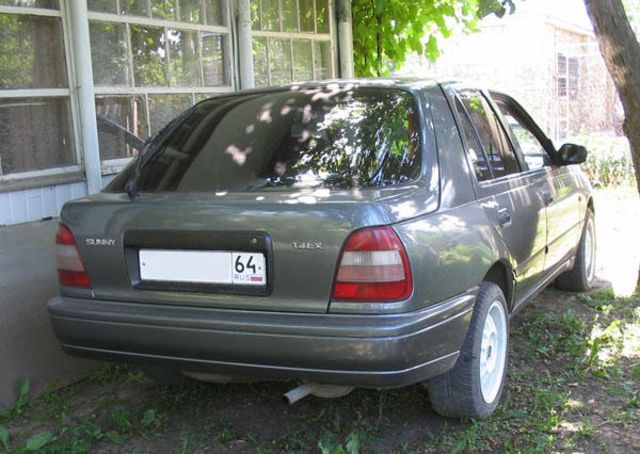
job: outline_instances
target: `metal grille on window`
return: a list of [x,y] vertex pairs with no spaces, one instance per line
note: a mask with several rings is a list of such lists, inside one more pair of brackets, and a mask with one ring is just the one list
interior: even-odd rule
[[[101,160],[121,160],[135,156],[148,136],[157,132],[172,118],[194,103],[211,95],[231,89],[230,31],[226,7],[229,3],[219,0],[88,0],[93,71],[95,86]],[[123,164],[113,161],[115,171]]]
[[327,0],[251,0],[255,86],[279,85],[292,82],[332,78],[334,74],[334,56],[331,38],[332,26],[330,19],[331,15],[331,3]]

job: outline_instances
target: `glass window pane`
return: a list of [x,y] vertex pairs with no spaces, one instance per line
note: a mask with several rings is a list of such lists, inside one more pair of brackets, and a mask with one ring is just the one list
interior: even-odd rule
[[152,16],[155,18],[169,20],[177,20],[176,0],[152,0],[151,5]]
[[314,41],[314,71],[315,79],[319,80],[331,78],[333,77],[333,61],[331,49],[331,43],[327,41]]
[[205,12],[206,24],[213,25],[223,25],[223,8],[221,0],[205,0]]
[[148,96],[149,113],[150,119],[151,135],[155,134],[180,113],[188,108],[192,105],[192,99],[190,94],[181,94],[179,95],[152,95]]
[[268,86],[269,83],[267,48],[267,38],[261,37],[255,37],[253,41],[254,77],[256,86]]
[[301,31],[306,32],[315,32],[315,25],[314,4],[314,0],[299,0],[300,10],[300,25]]
[[130,15],[149,16],[148,5],[147,0],[120,0],[121,13],[126,15]]
[[511,106],[498,99],[496,103],[503,114],[506,121],[513,134],[515,145],[523,155],[529,169],[534,170],[550,165],[551,161],[547,153],[542,144],[528,126],[527,121],[522,119],[516,110],[512,109]]
[[204,23],[204,6],[202,0],[180,0],[180,20],[193,23]]
[[39,88],[56,88],[68,86],[64,56],[64,52],[60,19],[28,15],[0,14],[0,89]]
[[90,35],[92,59],[94,83],[97,85],[125,85],[129,83],[129,73],[127,56],[125,24],[121,24],[102,22],[90,22]]
[[480,144],[476,133],[464,108],[459,99],[456,99],[456,106],[462,126],[462,131],[465,138],[467,150],[470,160],[478,181],[484,181],[488,180],[492,177],[486,157]]
[[313,79],[313,69],[311,40],[292,40],[293,52],[293,81],[307,81]]
[[251,0],[250,5],[251,9],[251,13],[252,29],[255,30],[259,30],[260,28],[260,1],[258,0]]
[[88,0],[88,10],[91,11],[114,13],[114,15],[117,11],[116,6],[116,0]]
[[169,47],[171,84],[177,86],[201,86],[200,70],[198,62],[199,46],[198,31],[186,31],[167,29],[167,36]]
[[282,39],[269,39],[269,63],[271,79],[269,84],[276,85],[285,84],[291,82],[291,64],[290,41]]
[[215,86],[224,85],[226,81],[225,74],[224,49],[224,37],[220,35],[202,32],[202,64],[204,80],[204,86]]
[[136,156],[142,148],[147,137],[147,123],[144,106],[144,98],[140,96],[108,96],[104,97],[96,97],[97,126],[101,159],[106,160]]
[[0,0],[0,5],[16,6],[23,7],[33,7],[51,9],[59,9],[59,4],[58,0]]
[[76,163],[76,156],[74,150],[71,131],[69,102],[67,98],[21,98],[17,99],[0,99],[0,167],[2,175],[28,171],[59,167]]
[[469,90],[465,90],[459,93],[460,99],[470,117],[471,122],[473,123],[480,139],[481,144],[488,159],[495,178],[499,178],[503,176],[519,172],[520,170],[515,154],[509,145],[506,136],[484,96],[480,92]]
[[[342,90],[324,90],[321,97],[316,90],[282,91],[259,94],[245,93],[203,102],[183,120],[172,135],[156,145],[152,158],[140,169],[139,188],[143,191],[227,191],[232,192],[282,190],[291,191],[307,188],[383,187],[414,181],[420,174],[422,156],[418,131],[415,127],[417,115],[414,97],[407,92],[382,88],[349,88]],[[265,105],[272,114],[272,121],[260,121],[265,115]]]
[[298,31],[298,17],[297,0],[282,0],[283,30],[289,32],[294,32]]
[[165,41],[164,28],[144,27],[136,25],[131,25],[131,40],[133,59],[133,68],[135,84],[138,86],[167,86]]
[[329,14],[329,9],[328,0],[316,0],[316,5],[317,27],[317,33],[330,33]]
[[278,20],[278,0],[261,0],[261,29],[264,30],[275,31],[279,31]]

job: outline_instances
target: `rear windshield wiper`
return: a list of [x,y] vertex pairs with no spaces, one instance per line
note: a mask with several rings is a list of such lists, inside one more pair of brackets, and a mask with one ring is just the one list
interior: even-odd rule
[[182,124],[184,119],[190,115],[195,109],[197,105],[194,105],[171,121],[152,137],[148,139],[144,146],[140,151],[137,160],[133,173],[125,189],[130,198],[133,199],[138,196],[138,182],[142,168],[158,151],[162,149],[159,145],[161,141],[175,132]]

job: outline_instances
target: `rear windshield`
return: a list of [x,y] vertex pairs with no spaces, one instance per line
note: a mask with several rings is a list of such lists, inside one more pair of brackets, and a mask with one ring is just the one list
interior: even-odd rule
[[[329,188],[378,187],[405,183],[418,179],[421,159],[416,108],[412,95],[402,90],[385,88],[331,89],[326,88],[309,90],[304,89],[254,94],[245,94],[208,100],[197,105],[172,133],[148,151],[150,157],[140,170],[137,185],[138,191],[149,192],[166,191],[195,192],[221,191],[238,192],[311,188]],[[133,172],[131,166],[109,187],[111,191],[122,191]]]

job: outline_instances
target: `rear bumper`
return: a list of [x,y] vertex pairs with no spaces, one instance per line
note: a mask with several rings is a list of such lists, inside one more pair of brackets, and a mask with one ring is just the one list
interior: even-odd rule
[[465,337],[475,299],[475,291],[464,294],[425,309],[411,313],[378,315],[312,314],[247,311],[126,303],[64,297],[57,297],[49,302],[48,309],[54,330],[65,351],[72,355],[108,360],[148,364],[188,371],[282,379],[299,379],[331,384],[371,387],[397,387],[413,384],[444,372],[454,365]]

